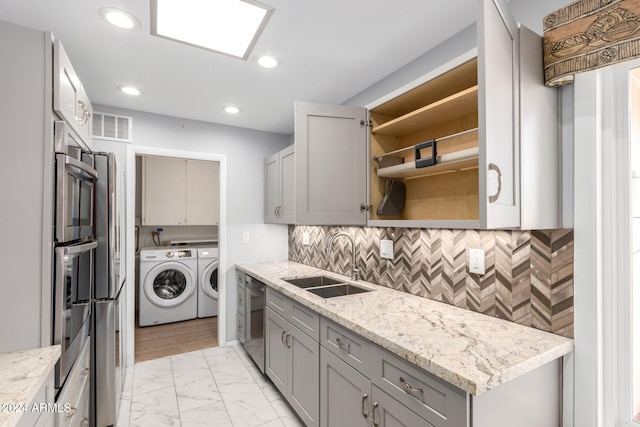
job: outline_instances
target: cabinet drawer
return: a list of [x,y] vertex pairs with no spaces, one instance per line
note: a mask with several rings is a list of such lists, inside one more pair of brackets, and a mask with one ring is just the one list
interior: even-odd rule
[[243,287],[238,287],[237,302],[238,300],[237,310],[238,314],[244,316],[246,313],[246,295],[245,288]]
[[465,392],[377,346],[372,346],[372,382],[401,403],[425,419],[436,427],[466,427],[467,413],[467,400]]
[[[56,426],[60,427],[83,426],[83,418],[88,418],[89,397],[90,383],[89,377],[90,371],[90,340],[87,340],[65,383],[56,403],[61,408],[65,408],[65,411],[56,414]],[[66,411],[67,406],[70,410]]]
[[371,368],[370,360],[371,350],[371,342],[364,338],[350,331],[344,327],[330,320],[323,317],[321,320],[320,339],[321,345],[346,362],[367,377],[371,376],[370,372]]
[[238,311],[237,318],[237,330],[238,338],[241,343],[245,343],[246,339],[246,323],[245,316],[239,312]]
[[302,305],[283,295],[279,292],[267,287],[266,294],[266,305],[285,319],[297,327],[316,341],[319,341],[320,317],[318,313]]
[[240,288],[244,289],[246,280],[246,276],[245,272],[238,270],[236,270],[236,281],[238,288]]
[[267,286],[266,293],[266,306],[270,308],[275,312],[285,318],[287,318],[290,312],[291,306],[292,301],[280,293],[268,287]]

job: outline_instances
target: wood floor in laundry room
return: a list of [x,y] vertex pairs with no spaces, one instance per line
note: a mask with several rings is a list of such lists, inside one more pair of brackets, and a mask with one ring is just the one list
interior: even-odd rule
[[211,317],[153,326],[139,327],[136,318],[135,336],[135,363],[193,351],[218,346],[217,331],[218,326],[217,317]]

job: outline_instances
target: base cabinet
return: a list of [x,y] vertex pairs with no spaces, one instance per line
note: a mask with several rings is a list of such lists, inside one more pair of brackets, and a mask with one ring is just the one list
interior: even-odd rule
[[265,372],[299,416],[308,427],[319,427],[319,343],[310,337],[271,309],[268,306],[265,310],[265,334],[266,338],[265,347],[266,356],[265,365]]
[[58,407],[64,407],[66,411],[55,413],[55,427],[83,427],[89,425],[90,414],[89,410],[90,398],[90,357],[91,339],[88,339],[80,353],[69,374],[60,393],[56,402]]

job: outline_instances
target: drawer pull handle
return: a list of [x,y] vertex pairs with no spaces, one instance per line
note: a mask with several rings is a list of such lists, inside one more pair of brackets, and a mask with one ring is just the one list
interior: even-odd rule
[[368,396],[369,395],[365,394],[362,397],[361,408],[361,412],[362,416],[366,419],[368,418],[368,414],[366,413],[365,412],[365,401],[367,400]]
[[399,379],[401,384],[404,389],[410,392],[418,393],[422,394],[424,393],[422,389],[415,388],[408,384],[403,377],[400,377]]
[[343,341],[342,341],[338,336],[335,341],[340,349],[349,353],[350,353],[350,344]]
[[69,412],[65,417],[65,421],[67,421],[71,420],[76,413],[77,412],[77,408],[73,407],[72,406]]
[[286,339],[286,334],[287,334],[286,330],[283,330],[283,331],[281,335],[281,340],[283,344],[284,345],[286,346],[287,345],[285,341]]
[[285,338],[287,348],[291,348],[291,343],[289,339],[290,337],[291,339],[291,334],[289,333],[287,333],[286,340]]
[[378,402],[374,402],[372,406],[372,423],[374,427],[378,427],[379,425],[377,421],[376,420],[375,412],[378,406]]

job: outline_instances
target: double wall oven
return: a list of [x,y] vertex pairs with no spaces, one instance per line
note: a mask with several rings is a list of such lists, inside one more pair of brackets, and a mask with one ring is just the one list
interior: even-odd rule
[[97,173],[93,166],[93,158],[77,143],[78,139],[70,128],[63,122],[55,122],[56,171],[55,188],[56,199],[55,204],[54,250],[53,317],[53,343],[61,345],[61,356],[55,370],[55,384],[57,391],[61,389],[71,369],[90,333],[92,288],[94,277],[94,260],[96,247],[94,217],[94,188],[97,178]]

